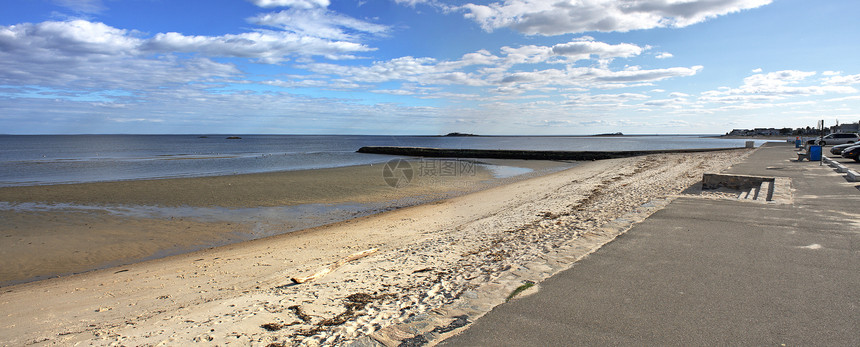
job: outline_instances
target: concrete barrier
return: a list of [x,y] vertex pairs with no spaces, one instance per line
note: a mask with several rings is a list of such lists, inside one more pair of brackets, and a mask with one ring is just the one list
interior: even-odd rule
[[377,146],[360,147],[357,152],[362,153],[408,156],[426,157],[461,158],[523,159],[542,160],[565,160],[584,161],[622,158],[654,154],[677,153],[689,153],[734,150],[741,150],[746,148],[683,149],[671,150],[614,151],[547,151],[525,150],[494,150],[472,149],[452,149],[417,147]]
[[848,180],[852,182],[856,182],[860,181],[860,174],[853,170],[848,170],[847,172],[847,176]]

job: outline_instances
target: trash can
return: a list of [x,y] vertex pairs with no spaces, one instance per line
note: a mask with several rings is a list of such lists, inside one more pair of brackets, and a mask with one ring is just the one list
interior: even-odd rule
[[754,148],[755,146],[755,142],[753,141],[746,141],[745,146],[745,148]]
[[812,161],[820,161],[822,158],[822,146],[818,145],[813,145],[809,147],[809,160]]

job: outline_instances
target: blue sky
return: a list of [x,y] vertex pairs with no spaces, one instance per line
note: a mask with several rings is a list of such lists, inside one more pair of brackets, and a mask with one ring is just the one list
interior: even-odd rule
[[411,134],[442,134],[455,131],[485,134],[590,134],[621,131],[630,134],[725,133],[734,128],[814,126],[819,118],[829,125],[860,121],[860,1],[747,0],[523,0],[491,1],[463,0],[180,0],[5,0],[0,7],[0,134],[144,133]]

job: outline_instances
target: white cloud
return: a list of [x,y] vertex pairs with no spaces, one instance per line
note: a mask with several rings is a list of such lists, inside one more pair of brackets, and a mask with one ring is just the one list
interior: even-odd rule
[[[654,69],[644,69],[634,66],[619,70],[612,70],[605,62],[612,59],[636,56],[646,49],[632,44],[611,44],[592,41],[589,37],[551,47],[530,45],[515,47],[502,47],[499,57],[486,50],[466,54],[459,60],[441,61],[431,58],[401,57],[386,61],[377,61],[368,66],[348,66],[326,63],[312,63],[298,66],[317,74],[330,76],[338,80],[359,84],[374,84],[395,81],[413,83],[424,86],[433,85],[455,85],[477,87],[488,87],[493,93],[510,96],[517,95],[524,98],[530,98],[540,93],[555,93],[559,91],[586,90],[593,88],[610,89],[649,85],[668,78],[691,76],[702,70],[701,66]],[[575,67],[575,63],[583,59],[594,59],[603,62],[595,67]],[[565,68],[541,69],[530,68],[526,65],[537,65],[544,63],[564,64]]]
[[638,67],[630,67],[622,71],[596,70],[596,80],[606,82],[652,82],[674,77],[682,77],[695,75],[698,71],[702,70],[703,66],[695,66],[688,68],[682,67],[678,67],[659,69],[643,70]]
[[47,59],[62,57],[134,54],[141,40],[132,36],[129,31],[108,26],[102,23],[95,23],[82,20],[75,20],[64,22],[45,22],[37,24],[27,23],[9,26],[0,26],[0,44],[4,48],[0,53],[14,53],[23,55],[38,56]]
[[15,85],[35,85],[47,87],[82,89],[123,89],[136,90],[150,87],[207,80],[214,78],[228,78],[239,72],[233,65],[217,63],[205,58],[178,59],[168,53],[156,59],[147,57],[153,53],[140,49],[145,41],[128,31],[111,27],[101,23],[94,23],[82,20],[66,22],[45,22],[37,24],[27,23],[0,28],[0,84]]
[[530,35],[556,35],[594,31],[609,32],[617,31],[624,32],[632,30],[666,27],[684,27],[722,15],[758,7],[769,4],[772,0],[695,0],[685,1],[651,0],[628,1],[600,0],[581,1],[571,0],[507,0],[503,2],[495,2],[488,5],[482,5],[469,3],[461,7],[466,12],[465,17],[474,20],[488,31],[506,27]]
[[320,8],[324,8],[330,5],[330,0],[248,0],[257,6],[265,8],[282,7],[288,7],[304,9]]
[[350,53],[371,51],[375,50],[359,43],[344,41],[333,41],[315,37],[305,36],[287,32],[269,31],[262,31],[218,36],[188,36],[174,32],[157,34],[152,38],[145,41],[141,48],[147,51],[156,52],[176,52],[199,53],[212,56],[229,57],[254,58],[266,63],[276,63],[286,60],[290,56],[324,56],[331,59],[349,59],[355,57]]
[[825,100],[825,101],[830,102],[834,102],[851,101],[860,100],[860,95],[853,95],[855,96],[850,96],[837,98],[833,98]]
[[414,7],[418,4],[423,4],[432,3],[435,1],[429,0],[393,0],[395,1],[395,3],[409,6]]
[[788,97],[796,97],[829,94],[833,93],[842,94],[859,92],[854,88],[840,83],[830,83],[835,76],[825,81],[820,85],[809,84],[809,78],[817,74],[813,71],[785,70],[767,73],[757,73],[744,79],[744,84],[737,88],[720,88],[716,90],[704,92],[699,100],[705,102],[728,103],[737,103],[746,104],[756,102],[771,102],[784,99]]
[[103,12],[106,9],[101,0],[53,0],[54,3],[60,6],[68,8],[78,13],[95,14]]
[[[247,58],[268,63],[276,63],[295,57],[322,56],[333,59],[353,58],[355,53],[374,50],[362,44],[343,40],[332,40],[282,31],[265,30],[218,36],[190,36],[177,33],[162,33],[146,38],[139,32],[116,28],[101,23],[82,20],[70,20],[0,26],[0,83],[11,85],[34,85],[70,88],[125,88],[131,90],[144,89],[149,86],[207,80],[214,77],[228,78],[239,73],[235,66],[212,61],[207,57],[232,57]],[[174,53],[192,53],[192,57],[178,58]]]
[[665,59],[672,58],[673,56],[673,54],[666,52],[660,52],[662,53],[658,53],[655,57],[658,59]]
[[360,20],[347,16],[341,15],[323,8],[315,8],[311,9],[292,9],[271,13],[261,14],[249,19],[253,24],[272,27],[295,33],[300,35],[326,39],[343,40],[355,40],[357,36],[353,33],[367,33],[377,35],[387,33],[389,27]]
[[556,45],[552,47],[552,52],[558,55],[570,57],[577,60],[589,59],[592,55],[596,55],[599,59],[623,58],[627,58],[639,55],[644,49],[634,44],[624,43],[613,45],[604,42],[588,41],[575,41]]
[[518,64],[534,64],[546,61],[552,54],[552,47],[530,45],[514,48],[506,46],[501,48],[501,51],[505,57],[505,65],[508,66]]
[[417,83],[423,85],[435,84],[442,85],[461,85],[476,86],[487,85],[477,75],[456,70],[464,65],[456,62],[448,62],[438,63],[434,58],[418,58],[407,56],[385,61],[378,61],[368,66],[347,66],[335,64],[321,63],[308,64],[303,67],[315,73],[338,76],[343,80],[358,83],[381,83],[391,81],[403,81]]
[[836,74],[824,74],[830,77],[825,80],[823,84],[830,85],[845,85],[856,84],[860,83],[860,74],[851,75],[843,76]]
[[[266,63],[281,62],[294,57],[323,56],[334,59],[350,58],[355,52],[365,52],[373,49],[358,43],[314,37],[283,31],[266,30],[217,36],[191,36],[178,33],[161,33],[147,38],[139,32],[111,27],[103,23],[80,20],[70,20],[0,26],[0,85],[19,86],[39,86],[38,94],[44,98],[55,97],[60,99],[87,100],[105,103],[133,103],[149,94],[182,86],[189,88],[216,88],[231,83],[238,83],[243,73],[233,64],[217,62],[210,57],[231,57],[246,58]],[[325,80],[328,88],[358,88],[356,83]],[[14,92],[4,94],[19,97],[36,94],[32,92]]]
[[576,94],[567,96],[567,100],[563,105],[572,106],[587,107],[592,108],[599,107],[603,108],[607,107],[616,108],[627,106],[626,102],[645,100],[651,98],[645,94],[629,93],[607,94],[597,94],[595,95],[586,93],[584,94]]

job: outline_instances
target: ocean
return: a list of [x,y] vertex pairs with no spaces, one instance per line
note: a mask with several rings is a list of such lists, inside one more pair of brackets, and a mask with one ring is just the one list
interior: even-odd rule
[[446,148],[603,151],[744,147],[746,140],[693,136],[638,136],[606,137],[494,136],[484,137],[311,135],[239,135],[240,139],[228,139],[227,135],[1,135],[0,139],[0,187],[129,180],[209,176],[325,168],[381,163],[391,160],[391,156],[355,153],[361,146],[412,146]]

